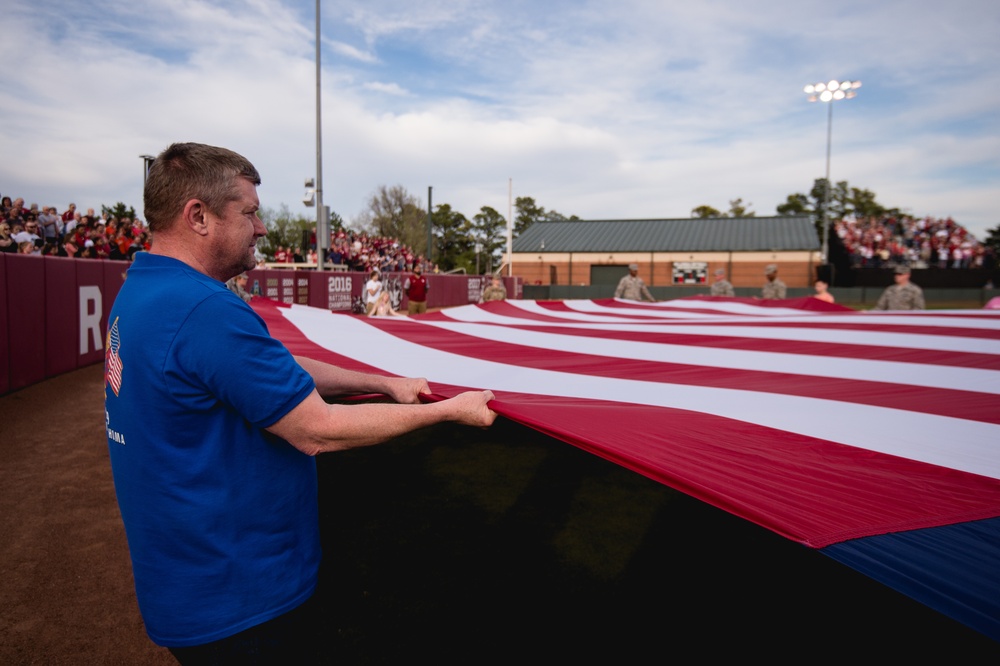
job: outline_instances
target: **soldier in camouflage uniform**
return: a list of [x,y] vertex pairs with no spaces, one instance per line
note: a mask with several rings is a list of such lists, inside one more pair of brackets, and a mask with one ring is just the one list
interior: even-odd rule
[[782,299],[786,298],[786,285],[781,279],[777,277],[778,269],[777,264],[769,264],[765,269],[765,275],[767,280],[762,289],[761,299]]
[[502,282],[501,278],[497,276],[492,276],[491,284],[484,288],[481,294],[481,298],[480,302],[501,301],[507,299],[507,292]]
[[923,293],[920,287],[910,282],[911,272],[909,266],[901,265],[896,267],[894,276],[895,284],[888,287],[884,290],[873,310],[925,310],[925,302]]
[[734,297],[735,293],[733,285],[725,278],[726,274],[724,269],[720,268],[715,270],[714,275],[715,279],[710,288],[710,295],[715,296],[721,296]]
[[628,266],[629,274],[621,278],[617,286],[615,293],[615,298],[621,298],[640,301],[644,298],[651,302],[656,302],[649,292],[642,279],[637,276],[639,265],[634,263]]
[[245,272],[232,278],[226,282],[226,286],[232,291],[242,298],[245,302],[249,302],[252,298],[251,294],[246,291],[246,285],[248,280],[248,276]]

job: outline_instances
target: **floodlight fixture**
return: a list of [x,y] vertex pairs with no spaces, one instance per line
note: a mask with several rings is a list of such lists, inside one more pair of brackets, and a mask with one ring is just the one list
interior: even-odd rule
[[829,217],[830,165],[832,130],[832,118],[833,102],[856,97],[856,90],[862,86],[861,82],[857,80],[843,80],[832,79],[826,82],[821,82],[805,85],[804,90],[809,102],[815,102],[820,101],[829,103],[828,117],[826,157],[826,171],[825,184],[821,206],[822,224],[822,260],[824,264],[829,263],[829,233],[830,221]]

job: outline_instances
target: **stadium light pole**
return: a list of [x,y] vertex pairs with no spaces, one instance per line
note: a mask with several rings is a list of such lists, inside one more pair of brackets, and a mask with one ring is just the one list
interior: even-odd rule
[[508,185],[508,213],[506,235],[507,265],[507,273],[508,277],[512,277],[512,251],[513,229],[512,200],[512,178],[509,178]]
[[822,260],[824,264],[829,264],[829,232],[830,222],[829,215],[831,147],[832,137],[832,120],[833,102],[846,99],[850,99],[856,96],[856,91],[861,85],[861,81],[839,81],[834,79],[829,81],[806,85],[803,90],[808,96],[808,102],[815,102],[820,101],[828,103],[828,118],[826,156],[826,167],[825,184],[821,206],[822,244]]
[[321,63],[320,0],[315,1],[315,52],[316,104],[316,158],[315,199],[317,211],[316,219],[317,255],[317,270],[324,271],[330,242],[330,236],[328,216],[323,201],[322,168],[322,140],[321,129],[322,125],[321,106]]
[[155,156],[144,154],[139,156],[143,161],[143,182],[144,188],[147,178],[149,169],[152,163],[155,159]]

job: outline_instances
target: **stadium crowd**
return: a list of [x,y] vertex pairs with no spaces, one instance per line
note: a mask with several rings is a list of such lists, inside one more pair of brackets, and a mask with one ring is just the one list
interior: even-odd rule
[[[54,206],[25,205],[24,199],[4,196],[0,199],[0,251],[42,255],[130,260],[137,251],[149,250],[152,238],[142,219],[125,217],[119,219],[105,212],[98,215],[92,207],[82,212],[71,202],[61,214]],[[848,217],[835,221],[833,227],[849,255],[852,268],[887,268],[903,265],[913,268],[992,268],[996,266],[995,253],[952,219],[883,216],[864,218]],[[330,249],[326,262],[328,266],[344,266],[346,270],[367,273],[374,269],[384,272],[408,272],[419,262],[429,274],[440,270],[397,239],[341,229],[331,233]],[[271,254],[259,256],[260,263],[317,263],[316,231],[313,227],[309,247],[277,246]]]
[[0,251],[55,256],[120,260],[130,260],[136,252],[149,249],[151,239],[147,228],[141,220],[127,217],[117,218],[106,213],[97,215],[92,207],[83,213],[72,203],[60,214],[55,206],[25,205],[24,199],[4,196],[0,199],[0,213],[3,223],[0,227]]
[[[341,229],[332,232],[327,259],[327,266],[344,266],[347,270],[368,273],[376,269],[383,273],[410,271],[418,262],[427,272],[439,272],[437,267],[425,261],[424,257],[415,253],[411,249],[394,238],[382,236],[370,236],[366,233]],[[317,261],[315,226],[311,235],[309,248],[277,246],[273,255],[273,263],[310,263],[314,265]]]
[[923,218],[885,216],[874,218],[845,218],[834,222],[834,229],[850,256],[852,268],[883,268],[902,265],[918,268],[964,269],[971,268],[992,268],[995,264],[996,258],[990,248],[982,244],[963,227],[950,218],[938,219],[930,217]]
[[[125,217],[119,219],[105,212],[98,215],[92,207],[83,212],[72,202],[60,213],[55,206],[26,205],[22,197],[1,196],[0,201],[0,251],[5,252],[83,258],[95,258],[130,261],[136,252],[150,249],[152,237],[142,219]],[[411,270],[418,262],[429,272],[439,272],[437,267],[395,239],[342,230],[332,232],[327,266],[343,265],[347,270],[367,273],[376,268],[382,272]],[[316,233],[313,227],[309,248],[277,246],[272,253],[259,255],[260,262],[287,263],[317,263]]]

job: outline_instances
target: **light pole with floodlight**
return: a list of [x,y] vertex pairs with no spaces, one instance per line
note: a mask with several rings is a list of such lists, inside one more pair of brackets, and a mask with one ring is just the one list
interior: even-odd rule
[[321,102],[321,65],[320,0],[315,1],[315,33],[316,123],[316,173],[313,192],[316,206],[317,270],[323,272],[326,268],[326,261],[330,244],[329,216],[328,207],[324,205],[323,199],[322,160],[322,125]]
[[832,118],[833,102],[846,99],[850,99],[856,96],[856,91],[861,85],[861,81],[839,81],[835,79],[830,81],[806,85],[803,91],[809,96],[807,100],[811,102],[822,101],[828,103],[828,125],[827,136],[825,185],[821,207],[822,241],[822,260],[824,264],[829,264],[829,231],[830,221],[828,213],[830,193],[830,164],[832,129]]
[[143,169],[144,171],[143,184],[145,188],[146,179],[147,179],[149,169],[152,163],[155,159],[155,156],[144,154],[139,156],[143,161]]

